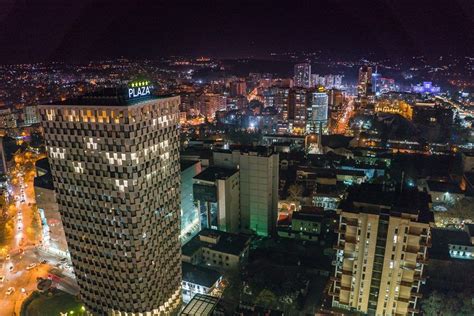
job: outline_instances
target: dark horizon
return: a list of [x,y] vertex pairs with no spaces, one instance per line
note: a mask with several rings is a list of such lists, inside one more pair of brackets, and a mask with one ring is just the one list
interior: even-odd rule
[[94,1],[88,0],[66,4],[58,0],[2,0],[0,7],[0,60],[4,63],[32,62],[57,60],[66,61],[83,61],[91,59],[123,57],[134,58],[153,58],[174,55],[196,56],[201,55],[224,58],[253,57],[262,58],[272,52],[313,51],[321,50],[335,56],[360,56],[372,54],[378,58],[388,58],[418,55],[436,56],[446,54],[465,56],[474,53],[474,2],[466,0],[442,1],[358,1],[335,0],[286,2],[254,1],[225,2],[221,1],[155,1],[145,0],[132,3],[128,1]]

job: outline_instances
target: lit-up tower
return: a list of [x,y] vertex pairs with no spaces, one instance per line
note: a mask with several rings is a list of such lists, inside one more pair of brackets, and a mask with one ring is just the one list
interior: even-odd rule
[[311,86],[311,65],[308,63],[299,63],[301,64],[296,64],[294,67],[294,85],[295,87],[304,88],[310,88]]
[[322,91],[315,92],[311,92],[308,99],[308,103],[306,123],[306,133],[315,133],[319,131],[319,125],[327,126],[328,120],[328,95],[323,89],[319,89]]
[[39,106],[58,204],[75,273],[80,289],[80,296],[90,314],[97,315],[171,315],[179,308],[181,301],[181,245],[179,240],[180,228],[180,178],[178,122],[180,98],[175,96],[163,97],[152,96],[147,82],[139,82],[122,89],[107,89],[100,92],[61,102]]
[[370,66],[364,65],[359,69],[358,84],[358,96],[361,97],[366,97],[371,94],[372,94],[372,69]]

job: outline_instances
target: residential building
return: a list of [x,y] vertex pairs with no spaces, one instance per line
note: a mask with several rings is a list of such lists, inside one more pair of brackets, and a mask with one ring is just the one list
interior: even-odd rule
[[338,211],[340,216],[336,249],[336,266],[330,293],[333,297],[332,306],[371,315],[411,315],[419,311],[418,303],[421,296],[421,285],[425,277],[424,268],[427,258],[427,249],[430,244],[431,228],[434,224],[434,216],[430,209],[430,195],[416,189],[399,192],[384,192],[380,186],[370,185],[362,185],[351,190],[346,200],[342,202]]
[[310,88],[311,86],[311,64],[307,63],[299,63],[301,64],[296,64],[294,67],[294,86],[297,87],[306,88]]
[[328,97],[327,93],[322,91],[312,92],[309,95],[306,118],[306,133],[320,133],[320,126],[327,126],[328,120]]
[[67,100],[38,106],[45,135],[45,143],[51,168],[56,195],[81,299],[89,313],[97,315],[167,315],[178,311],[181,300],[180,192],[179,139],[178,123],[180,98],[173,96],[155,96],[151,94],[152,87],[146,80],[121,88],[111,88]]

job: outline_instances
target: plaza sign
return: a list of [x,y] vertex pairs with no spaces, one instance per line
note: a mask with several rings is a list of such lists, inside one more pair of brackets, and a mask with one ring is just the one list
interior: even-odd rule
[[141,81],[143,82],[139,82],[131,83],[131,84],[128,88],[128,97],[131,98],[135,98],[150,95],[151,93],[151,89],[152,87],[148,81]]

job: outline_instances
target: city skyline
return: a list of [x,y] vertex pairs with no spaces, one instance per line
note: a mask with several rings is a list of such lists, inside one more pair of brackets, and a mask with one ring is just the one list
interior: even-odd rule
[[474,315],[474,2],[466,0],[440,1],[350,0],[293,1],[241,0],[114,1],[6,0],[0,2],[0,316],[91,316],[362,315],[367,316]]

